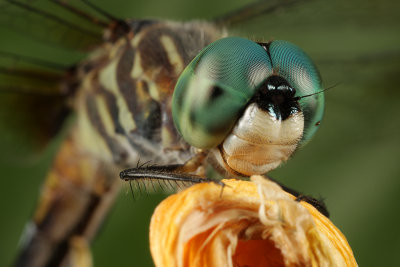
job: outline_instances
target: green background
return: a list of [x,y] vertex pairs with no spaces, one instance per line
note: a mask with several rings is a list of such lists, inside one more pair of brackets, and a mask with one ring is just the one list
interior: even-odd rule
[[[255,18],[234,28],[234,34],[258,40],[283,39],[298,44],[312,57],[319,68],[326,87],[340,83],[326,93],[326,113],[320,129],[313,141],[297,152],[289,162],[270,175],[290,187],[311,195],[324,197],[334,222],[346,236],[360,266],[398,266],[398,253],[400,249],[399,205],[400,191],[400,116],[399,91],[400,43],[399,1],[351,1],[341,0],[337,1],[305,1],[292,7],[282,9],[272,14]],[[57,146],[57,140],[42,154],[33,157],[22,153],[21,143],[14,141],[1,142],[0,183],[0,266],[9,266],[15,256],[17,244],[24,225],[32,213],[43,180]],[[93,246],[95,266],[152,266],[148,243],[148,225],[153,208],[164,196],[158,195],[141,198],[133,202],[127,187],[118,197],[115,206]],[[171,19],[181,20],[208,19],[233,10],[253,1],[177,1],[147,1],[143,3],[103,0],[95,3],[119,17]],[[29,38],[24,39],[6,29],[8,24],[2,21],[0,49],[57,60],[74,60],[80,55],[38,45]],[[1,124],[1,136],[7,136],[7,121]]]

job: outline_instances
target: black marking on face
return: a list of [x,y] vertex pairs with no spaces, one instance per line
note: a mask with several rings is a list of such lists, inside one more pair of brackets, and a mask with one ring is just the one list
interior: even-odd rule
[[267,112],[271,115],[280,120],[284,120],[296,113],[301,112],[300,104],[295,100],[294,96],[296,91],[283,77],[276,75],[271,76],[263,83],[254,96],[252,102],[255,102],[258,106],[258,107]]

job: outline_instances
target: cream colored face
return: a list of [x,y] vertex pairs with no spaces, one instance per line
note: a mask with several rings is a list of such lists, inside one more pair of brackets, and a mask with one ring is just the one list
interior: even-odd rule
[[248,106],[236,125],[221,145],[212,150],[212,154],[220,166],[232,173],[248,176],[256,174],[264,174],[273,169],[288,159],[295,150],[302,137],[304,128],[304,118],[301,112],[294,113],[287,118],[283,120],[278,119],[260,108],[254,103]]

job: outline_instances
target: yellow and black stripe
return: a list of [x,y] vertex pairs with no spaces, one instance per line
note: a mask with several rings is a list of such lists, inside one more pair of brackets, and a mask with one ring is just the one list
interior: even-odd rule
[[[176,82],[183,69],[204,46],[221,37],[221,33],[207,23],[192,23],[188,24],[169,22],[146,21],[142,23],[136,22],[140,30],[127,35],[117,41],[112,46],[108,44],[101,47],[101,58],[95,58],[96,62],[84,63],[94,66],[83,78],[75,104],[78,115],[78,125],[77,130],[80,134],[80,141],[83,146],[94,155],[113,163],[124,165],[134,164],[139,158],[147,160],[154,160],[159,163],[181,163],[189,157],[189,146],[181,139],[174,126],[171,114],[171,99]],[[177,154],[171,158],[171,152]]]

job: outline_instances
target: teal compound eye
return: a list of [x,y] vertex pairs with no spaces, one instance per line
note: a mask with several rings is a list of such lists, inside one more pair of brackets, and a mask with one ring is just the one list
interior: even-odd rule
[[267,54],[261,46],[247,39],[235,37],[229,37],[217,41],[204,48],[183,71],[176,85],[173,97],[172,109],[175,125],[182,136],[190,144],[199,148],[211,148],[219,145],[231,130],[238,118],[257,88],[265,79],[271,71],[270,62]]
[[274,70],[277,74],[287,80],[288,82],[296,91],[295,97],[299,98],[299,102],[304,118],[304,131],[303,136],[300,142],[300,145],[304,145],[310,140],[317,130],[323,116],[325,104],[321,78],[319,73],[315,65],[306,53],[297,46],[287,41],[277,40],[268,44],[268,49],[272,62]]
[[[185,69],[178,80],[173,96],[172,111],[175,125],[182,136],[190,144],[199,148],[212,148],[218,146],[228,135],[260,87],[273,75],[280,75],[290,83],[296,90],[296,97],[314,92],[321,89],[319,75],[310,59],[296,46],[284,41],[276,41],[266,44],[259,44],[243,38],[235,37],[228,37],[214,42],[202,50]],[[309,118],[305,120],[308,126],[318,121],[316,114],[322,117],[323,103],[321,107],[318,101],[323,101],[323,97],[317,95],[303,98],[299,101],[301,106]],[[309,139],[316,130],[310,130],[302,138]],[[299,75],[299,77],[290,77],[293,75]],[[308,75],[306,69],[310,68]]]

